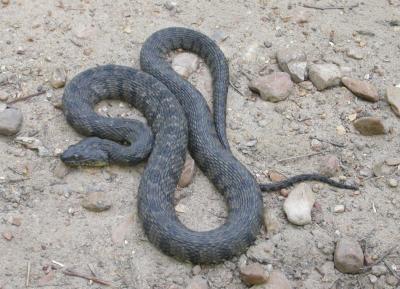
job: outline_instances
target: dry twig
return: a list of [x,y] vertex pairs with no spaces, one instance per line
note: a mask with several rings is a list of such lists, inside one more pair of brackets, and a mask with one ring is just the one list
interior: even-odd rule
[[100,278],[94,276],[90,276],[85,274],[74,271],[71,269],[65,269],[63,272],[65,275],[77,277],[85,279],[90,281],[90,280],[96,283],[112,287],[114,287],[112,283],[108,281],[100,279]]
[[44,90],[42,91],[41,91],[28,95],[18,98],[16,98],[7,102],[7,104],[11,104],[21,101],[37,96],[41,95],[47,92],[48,91]]
[[316,152],[314,153],[307,154],[303,155],[300,155],[296,156],[283,159],[277,161],[277,163],[286,162],[286,161],[295,160],[297,159],[309,157],[322,154],[324,152]]
[[28,287],[29,287],[30,279],[31,264],[30,261],[28,261],[27,266],[27,270],[26,279],[25,286]]
[[351,9],[355,8],[359,6],[359,3],[349,6],[326,6],[328,7],[317,6],[306,4],[301,5],[306,8],[314,9],[319,10],[338,10]]

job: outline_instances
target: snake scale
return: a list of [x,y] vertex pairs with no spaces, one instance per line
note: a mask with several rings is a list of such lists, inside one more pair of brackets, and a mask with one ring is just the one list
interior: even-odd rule
[[[266,191],[276,190],[304,180],[319,180],[339,187],[352,189],[354,187],[335,182],[322,176],[313,174],[296,176],[283,182],[259,185],[253,176],[231,153],[225,131],[225,118],[226,100],[229,83],[229,69],[224,55],[215,42],[200,32],[180,27],[171,27],[156,32],[149,37],[142,46],[140,57],[141,71],[128,67],[113,65],[107,65],[89,69],[75,76],[65,88],[63,98],[63,108],[67,121],[79,132],[89,137],[70,147],[62,154],[61,159],[68,165],[104,166],[111,162],[131,165],[148,158],[147,164],[140,182],[138,193],[138,214],[148,239],[163,252],[178,259],[195,263],[217,263],[244,252],[254,241],[262,225],[263,205],[260,187]],[[228,216],[224,224],[213,230],[199,232],[191,230],[181,223],[176,214],[173,203],[175,189],[183,167],[187,147],[199,168],[225,198],[228,210]],[[200,92],[188,82],[175,73],[167,59],[167,53],[179,49],[187,50],[200,56],[208,65],[213,81],[213,116]],[[129,103],[141,111],[147,120],[148,126],[135,120],[103,117],[95,113],[94,106],[103,99],[120,99]]]

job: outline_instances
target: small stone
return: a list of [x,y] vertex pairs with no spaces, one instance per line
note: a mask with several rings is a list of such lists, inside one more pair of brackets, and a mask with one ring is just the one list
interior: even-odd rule
[[10,2],[10,0],[1,0],[1,3],[5,5],[8,5]]
[[334,213],[341,213],[345,212],[345,206],[343,205],[336,205],[333,210]]
[[309,13],[311,12],[304,9],[297,9],[293,14],[292,19],[295,23],[302,24],[309,22],[309,20],[312,15],[313,14]]
[[310,145],[312,150],[317,151],[321,151],[323,146],[322,142],[316,139],[312,139]]
[[310,186],[305,183],[301,183],[294,188],[290,193],[284,203],[283,207],[289,221],[296,225],[305,225],[311,223],[311,211],[315,201],[315,197],[313,192]]
[[62,100],[62,96],[61,94],[57,94],[50,98],[50,101],[53,106],[58,109],[62,109],[63,107]]
[[396,166],[400,165],[400,158],[396,157],[390,157],[386,159],[385,162],[388,166]]
[[391,286],[396,286],[398,284],[398,280],[395,276],[391,275],[387,275],[386,278],[386,283]]
[[273,44],[271,44],[273,43],[267,40],[266,39],[263,43],[266,48],[268,48],[272,47]]
[[184,205],[180,203],[179,204],[175,206],[175,211],[179,213],[185,213],[187,209],[188,208]]
[[0,112],[0,135],[2,135],[9,136],[14,135],[19,132],[22,125],[23,120],[23,116],[20,110],[16,108],[8,108]]
[[375,275],[369,274],[368,276],[370,280],[371,283],[374,284],[378,281],[378,279]]
[[184,188],[188,186],[192,183],[195,172],[195,163],[192,157],[188,154],[182,171],[178,184],[179,187]]
[[398,87],[388,87],[386,91],[386,98],[392,109],[395,114],[400,117],[400,88]]
[[263,216],[264,225],[268,234],[272,235],[276,234],[279,230],[279,228],[280,226],[277,218],[270,210],[266,209]]
[[79,23],[78,26],[73,29],[73,36],[81,40],[89,38],[93,33],[94,32],[93,28],[89,25],[85,25],[81,23]]
[[385,134],[385,128],[381,120],[381,119],[374,117],[363,117],[358,119],[353,122],[355,128],[363,135],[368,136]]
[[17,54],[21,55],[25,54],[25,49],[22,47],[18,47],[17,50]]
[[176,1],[167,1],[164,3],[164,7],[168,10],[171,11],[175,9],[176,9],[176,8],[178,4]]
[[334,256],[334,260],[335,266],[340,272],[354,274],[360,272],[363,266],[364,257],[363,252],[360,245],[357,241],[346,238],[342,238],[344,239],[339,240],[336,246]]
[[279,182],[284,180],[288,178],[287,177],[277,171],[271,170],[268,173],[268,175],[271,181],[274,182]]
[[388,181],[388,185],[393,188],[397,187],[398,185],[398,181],[396,179],[390,178]]
[[357,96],[363,99],[368,101],[375,102],[379,100],[379,96],[376,87],[369,83],[368,82],[350,78],[351,77],[343,77],[342,79],[342,83],[351,91]]
[[13,234],[9,231],[5,231],[7,232],[3,232],[2,235],[5,240],[10,241],[14,238]]
[[269,263],[273,260],[274,247],[273,243],[270,241],[264,241],[252,246],[248,249],[248,250],[246,254],[251,260],[256,261],[260,263]]
[[381,265],[374,265],[371,269],[371,273],[376,276],[378,277],[382,275],[385,275],[388,271],[386,267],[387,266]]
[[337,135],[345,135],[347,133],[346,129],[343,125],[339,125],[336,127],[336,131]]
[[67,78],[66,70],[63,68],[56,68],[53,72],[50,81],[50,85],[51,83],[52,87],[57,89],[60,88],[64,87],[66,82]]
[[27,148],[29,149],[36,150],[38,151],[38,155],[42,157],[51,155],[47,149],[47,148],[43,146],[42,142],[38,139],[31,137],[26,137],[20,136],[22,137],[17,137],[13,140],[17,143],[21,144]]
[[282,72],[274,72],[274,73],[264,76],[258,78],[254,80],[249,84],[249,88],[253,91],[259,94],[261,98],[267,101],[276,102],[282,101],[288,97],[292,91],[293,87],[293,84],[288,73]]
[[105,211],[111,208],[111,204],[105,197],[103,192],[92,192],[87,194],[87,196],[83,199],[81,203],[82,207],[90,211],[96,212],[100,212]]
[[187,289],[208,289],[209,287],[207,281],[199,276],[195,276],[188,284],[186,288]]
[[250,286],[253,285],[261,284],[265,283],[268,279],[268,275],[267,273],[261,265],[257,263],[253,263],[242,267],[241,269],[240,267],[240,277],[245,284]]
[[62,179],[70,172],[70,168],[66,166],[63,162],[59,161],[55,167],[54,166],[53,172],[54,176],[60,179]]
[[8,100],[8,95],[5,93],[1,91],[0,92],[0,101],[4,101],[4,102]]
[[278,271],[272,271],[268,279],[268,282],[264,284],[252,286],[251,289],[292,289],[290,282],[289,282],[284,274]]
[[181,76],[186,79],[194,72],[198,69],[199,65],[199,59],[196,55],[191,53],[184,52],[178,54],[173,58],[172,63],[172,68]]
[[340,171],[340,162],[338,158],[336,156],[332,155],[327,155],[329,156],[324,157],[321,163],[319,168],[319,172],[323,175],[327,176],[328,177],[333,177],[337,175]]
[[14,216],[10,218],[9,223],[13,225],[18,227],[21,226],[22,222],[22,221],[21,217],[14,217]]
[[288,65],[289,73],[293,81],[297,83],[302,82],[306,80],[308,75],[307,72],[307,62],[289,62]]
[[278,51],[276,55],[277,60],[280,68],[285,72],[291,75],[292,80],[295,82],[300,82],[305,80],[307,76],[307,60],[304,51],[298,49],[294,47],[289,47],[291,48],[286,48]]
[[196,265],[194,266],[193,266],[192,270],[192,274],[195,275],[196,275],[200,274],[202,269],[200,265]]
[[322,90],[339,85],[341,81],[341,72],[338,66],[334,64],[328,64],[314,64],[310,66],[309,71],[309,77],[311,81],[318,90]]
[[348,57],[358,60],[360,60],[364,58],[364,55],[361,50],[354,48],[349,48],[348,50],[347,48],[346,54]]

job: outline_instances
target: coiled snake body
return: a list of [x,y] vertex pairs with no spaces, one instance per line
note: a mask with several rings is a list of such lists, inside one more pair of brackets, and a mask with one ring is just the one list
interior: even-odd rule
[[[230,152],[225,132],[225,115],[226,97],[229,83],[228,66],[223,53],[213,41],[201,33],[186,28],[167,28],[154,33],[143,45],[140,57],[142,72],[132,68],[114,65],[108,65],[90,69],[79,74],[68,83],[63,96],[63,106],[67,121],[82,134],[92,136],[69,148],[60,158],[69,165],[104,165],[110,162],[134,164],[150,156],[139,185],[138,196],[138,212],[145,232],[151,242],[165,253],[176,258],[194,263],[217,263],[241,253],[252,244],[259,232],[262,222],[263,205],[260,188],[252,175]],[[192,231],[182,224],[177,217],[173,205],[173,195],[183,167],[187,146],[197,165],[226,199],[228,211],[228,216],[225,223],[216,229],[204,232]],[[210,70],[213,81],[213,101],[214,121],[206,102],[199,91],[173,71],[166,58],[167,53],[180,48],[196,53],[205,60]],[[151,129],[139,122],[125,119],[101,117],[94,112],[93,108],[100,100],[118,98],[128,102],[141,111],[146,118]],[[345,188],[354,187],[339,184],[318,175],[302,175],[282,183],[261,185],[262,190],[280,189],[301,180],[321,180]]]

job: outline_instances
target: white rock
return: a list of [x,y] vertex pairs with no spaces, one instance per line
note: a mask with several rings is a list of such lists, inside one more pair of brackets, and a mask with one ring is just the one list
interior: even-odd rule
[[286,214],[289,221],[294,224],[299,225],[303,225],[311,223],[311,211],[315,201],[315,197],[313,192],[311,188],[308,184],[303,183],[298,185],[292,190],[287,198],[284,203],[284,210]]

